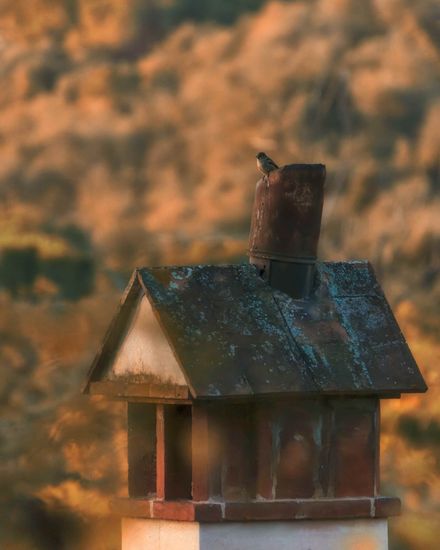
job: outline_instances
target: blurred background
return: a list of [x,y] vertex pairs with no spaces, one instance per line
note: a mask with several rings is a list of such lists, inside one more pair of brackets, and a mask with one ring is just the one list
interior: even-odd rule
[[107,498],[123,490],[125,441],[123,406],[79,395],[81,384],[134,266],[244,261],[256,179],[255,153],[263,149],[279,163],[326,163],[328,174],[320,254],[323,259],[367,258],[371,260],[430,388],[426,395],[407,396],[384,404],[382,445],[383,493],[403,498],[404,517],[390,521],[392,550],[435,549],[440,539],[440,330],[440,7],[437,0],[319,0],[289,1],[237,0],[0,0],[0,547],[13,550],[119,549],[119,523],[107,515]]

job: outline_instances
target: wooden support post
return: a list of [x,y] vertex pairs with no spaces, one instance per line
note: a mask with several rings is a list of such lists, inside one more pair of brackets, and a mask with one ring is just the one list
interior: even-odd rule
[[165,499],[165,424],[164,405],[159,403],[156,407],[156,450],[157,454],[156,459],[156,489],[157,499]]
[[376,408],[374,418],[374,427],[375,443],[374,448],[375,452],[374,483],[374,495],[379,497],[380,493],[380,435],[381,413],[381,404],[379,399],[377,399]]
[[375,496],[375,478],[377,467],[377,456],[375,446],[377,442],[375,429],[377,400],[373,399],[347,399],[332,402],[335,409],[335,419],[333,449],[334,455],[334,496],[338,497]]
[[255,411],[256,435],[256,448],[257,462],[256,466],[257,470],[256,493],[257,498],[270,499],[274,499],[273,460],[273,443],[272,420],[272,410],[270,406],[258,404]]
[[206,406],[194,403],[192,407],[192,499],[195,501],[205,501],[209,499],[209,479],[210,475],[209,438],[208,413]]
[[222,495],[225,500],[236,501],[255,499],[256,495],[256,466],[257,462],[255,440],[255,427],[254,406],[247,404],[236,405],[235,411],[225,409],[222,420],[223,424],[222,490]]
[[128,439],[127,443],[128,451],[128,492],[131,497],[146,497],[156,492],[156,439],[155,434],[156,414],[155,405],[146,403],[133,403],[129,402],[127,411]]
[[191,434],[192,430],[191,421],[191,407],[184,405],[164,405],[165,445],[165,500],[169,501],[172,500],[191,499],[191,486],[192,466],[191,468],[192,443]]
[[313,434],[317,431],[319,411],[316,403],[305,401],[301,403],[291,403],[282,407],[277,407],[276,429],[279,436],[276,454],[278,456],[276,468],[276,499],[312,498],[315,492],[315,482],[317,462],[317,457],[319,450]]

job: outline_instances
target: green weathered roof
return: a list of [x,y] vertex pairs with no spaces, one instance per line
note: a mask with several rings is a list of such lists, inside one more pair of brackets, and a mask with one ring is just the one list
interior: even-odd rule
[[[256,268],[250,265],[198,266],[178,266],[138,269],[125,296],[134,305],[133,290],[134,286],[150,300],[187,381],[193,398],[216,398],[247,397],[280,394],[317,395],[365,395],[370,394],[381,395],[426,391],[426,386],[369,263],[361,261],[318,263],[314,291],[309,299],[294,299],[270,286],[259,277]],[[124,304],[91,371],[89,381],[105,380],[106,367],[123,336],[124,321],[121,316],[127,317],[130,304],[123,313]]]

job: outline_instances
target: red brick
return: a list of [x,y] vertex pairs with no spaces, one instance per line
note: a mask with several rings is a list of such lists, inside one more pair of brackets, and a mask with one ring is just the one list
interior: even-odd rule
[[349,499],[298,499],[281,501],[263,502],[229,503],[225,503],[225,521],[265,521],[315,519],[338,519],[367,518],[371,517],[372,503],[372,499],[366,498],[351,498]]
[[278,460],[276,466],[276,499],[295,498],[311,498],[315,492],[315,473],[318,466],[318,448],[314,436],[314,432],[317,428],[321,411],[319,401],[303,401],[294,405],[281,404],[277,409],[273,430],[279,434]]
[[156,519],[163,519],[181,521],[195,521],[195,513],[194,504],[190,501],[181,502],[171,501],[153,501],[153,513],[152,517]]
[[164,405],[158,404],[156,407],[156,494],[158,499],[162,499],[165,498],[165,428]]
[[297,514],[295,519],[324,519],[363,518],[370,517],[371,513],[371,499],[367,498],[351,498],[349,499],[305,499],[300,501]]
[[334,476],[334,497],[375,496],[376,455],[377,451],[376,424],[375,420],[376,400],[370,399],[342,399],[334,402],[334,423],[331,467],[335,470],[329,474]]
[[272,476],[273,474],[273,445],[272,422],[272,407],[264,404],[259,404],[256,408],[256,471],[257,478],[256,481],[256,495],[261,498],[270,499],[274,499],[274,485]]
[[298,509],[298,505],[296,501],[286,501],[258,502],[225,503],[224,519],[228,521],[259,521],[263,520],[270,521],[294,519],[296,513]]
[[327,401],[323,401],[321,405],[321,412],[320,447],[318,451],[318,459],[317,484],[315,496],[330,497],[334,497],[332,481],[334,472],[331,471],[332,437],[333,415]]
[[202,503],[195,503],[191,501],[162,501],[143,499],[115,498],[111,500],[110,505],[111,511],[121,516],[128,517],[163,519],[182,521],[216,522],[227,521],[265,521],[337,519],[371,518],[371,517],[384,518],[400,514],[400,499],[391,497],[376,497],[378,498],[300,499],[272,501],[227,502],[223,504],[210,502]]
[[376,408],[374,416],[374,433],[375,439],[374,443],[375,453],[374,478],[374,495],[380,495],[380,428],[381,416],[380,401],[378,398],[376,401]]
[[202,522],[219,522],[223,521],[222,510],[221,504],[201,503],[195,503],[195,520]]
[[169,501],[180,500],[191,500],[192,471],[191,448],[191,434],[192,430],[191,421],[191,407],[187,405],[164,405],[165,431],[165,500]]
[[374,501],[374,517],[383,518],[393,516],[397,516],[401,514],[401,502],[399,498],[391,497],[377,497]]
[[156,415],[156,408],[154,404],[136,403],[129,402],[127,412],[127,425],[128,429],[127,433],[128,467],[128,492],[130,497],[146,497],[156,493],[156,437],[155,433]]
[[209,437],[208,416],[206,407],[194,402],[192,409],[192,497],[194,501],[206,501],[209,497],[209,472],[210,468],[209,459]]
[[240,404],[233,407],[218,408],[217,413],[222,426],[221,433],[221,442],[222,451],[219,457],[221,464],[221,488],[223,499],[230,501],[241,501],[256,498],[256,463],[255,448],[254,407]]

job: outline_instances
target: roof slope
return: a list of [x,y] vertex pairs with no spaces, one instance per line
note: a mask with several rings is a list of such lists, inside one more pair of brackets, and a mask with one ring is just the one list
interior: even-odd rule
[[[140,269],[131,284],[141,288],[152,304],[164,332],[180,364],[194,398],[214,398],[277,394],[394,394],[425,391],[426,386],[368,262],[318,263],[315,291],[307,300],[294,299],[272,288],[259,277],[256,268],[251,265],[161,267]],[[97,358],[90,374],[90,380],[104,380],[110,354],[104,342],[103,354]],[[109,334],[107,340],[121,341],[121,337]]]

